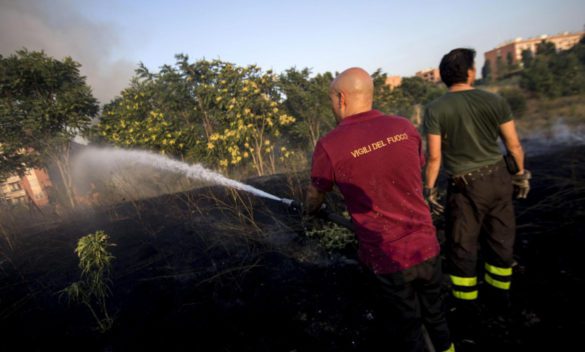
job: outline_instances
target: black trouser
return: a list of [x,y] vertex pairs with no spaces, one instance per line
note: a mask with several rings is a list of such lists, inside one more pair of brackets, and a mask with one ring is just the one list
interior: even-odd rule
[[437,351],[445,351],[450,347],[451,343],[449,330],[445,316],[444,297],[441,289],[442,273],[440,262],[440,257],[436,257],[400,272],[383,275],[376,275],[377,281],[380,285],[380,292],[383,300],[385,319],[391,320],[388,325],[395,326],[396,340],[390,341],[391,345],[387,350],[398,351],[425,351],[425,344],[422,332],[422,323],[426,327],[434,346]]
[[484,280],[489,287],[506,295],[509,290],[512,276],[513,250],[515,235],[515,218],[512,200],[513,194],[513,187],[510,176],[503,163],[498,163],[487,172],[476,173],[466,177],[465,182],[457,182],[452,178],[449,183],[447,205],[447,257],[448,269],[453,287],[452,293],[455,298],[461,301],[471,302],[478,299],[477,261],[480,239],[482,240],[482,254],[485,259],[484,267],[485,271]]

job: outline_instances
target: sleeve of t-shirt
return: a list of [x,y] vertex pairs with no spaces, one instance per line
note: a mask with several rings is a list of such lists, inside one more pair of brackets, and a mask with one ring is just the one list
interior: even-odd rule
[[433,110],[428,107],[426,107],[424,111],[423,120],[423,133],[427,134],[431,134],[440,135],[441,133],[440,127],[439,123],[438,118],[432,111]]
[[313,186],[322,192],[328,192],[332,190],[335,181],[334,178],[334,171],[329,156],[324,148],[320,142],[318,142],[313,153],[311,173],[311,182]]
[[500,100],[500,117],[499,115],[500,120],[499,123],[502,124],[507,122],[513,119],[513,115],[510,107],[506,100],[502,97]]

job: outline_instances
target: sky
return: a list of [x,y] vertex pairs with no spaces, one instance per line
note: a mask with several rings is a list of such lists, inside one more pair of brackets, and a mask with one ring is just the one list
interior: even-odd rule
[[7,56],[20,49],[41,50],[58,59],[69,56],[81,64],[81,70],[101,103],[106,103],[127,86],[139,61],[155,72],[164,64],[173,64],[175,53],[187,54],[192,61],[200,59],[219,59],[241,65],[256,64],[265,70],[271,69],[279,73],[291,67],[310,68],[314,74],[329,71],[334,72],[358,65],[371,73],[379,68],[389,75],[412,76],[419,70],[437,66],[442,56],[455,47],[472,47],[478,52],[476,67],[483,66],[483,53],[510,39],[568,32],[583,31],[585,24],[585,1],[581,0],[356,0],[309,0],[281,1],[193,0],[138,1],[122,0],[0,0],[0,55]]

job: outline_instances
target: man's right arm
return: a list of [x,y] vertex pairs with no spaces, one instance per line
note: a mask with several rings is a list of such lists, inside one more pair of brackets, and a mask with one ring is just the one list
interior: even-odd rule
[[315,147],[312,160],[311,175],[311,181],[308,186],[305,201],[305,213],[312,214],[318,212],[324,201],[326,193],[332,190],[334,183],[334,172],[331,161],[326,151],[320,141],[319,141]]
[[438,216],[444,212],[444,208],[442,204],[439,203],[438,196],[438,192],[436,186],[436,181],[440,172],[441,160],[441,135],[427,133],[427,138],[428,158],[425,173],[424,195],[432,213]]
[[311,184],[307,188],[307,192],[305,202],[305,212],[308,214],[313,215],[317,213],[320,209],[325,199],[325,193],[320,191],[316,187]]

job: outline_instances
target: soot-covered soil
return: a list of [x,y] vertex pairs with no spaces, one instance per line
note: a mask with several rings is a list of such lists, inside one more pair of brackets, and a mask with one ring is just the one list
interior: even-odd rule
[[[380,311],[368,273],[358,265],[352,245],[342,250],[325,250],[317,239],[305,236],[305,228],[323,224],[311,222],[302,223],[281,204],[216,187],[210,187],[78,214],[69,221],[28,224],[8,241],[2,239],[0,266],[0,351],[348,351],[393,351],[391,334],[380,327]],[[517,257],[512,293],[513,307],[504,315],[484,310],[480,338],[475,345],[457,343],[460,351],[496,351],[572,350],[568,346],[579,345],[585,326],[583,250],[585,243],[582,227],[585,223],[585,147],[568,147],[550,154],[529,159],[526,166],[533,171],[532,190],[527,200],[517,203],[518,224]],[[108,309],[115,319],[113,328],[104,334],[96,331],[96,323],[85,306],[69,303],[58,292],[79,278],[78,259],[73,252],[79,237],[97,230],[105,230],[115,244]],[[295,176],[282,175],[250,180],[253,185],[277,195],[298,198],[303,180]],[[461,326],[452,325],[455,334]]]

